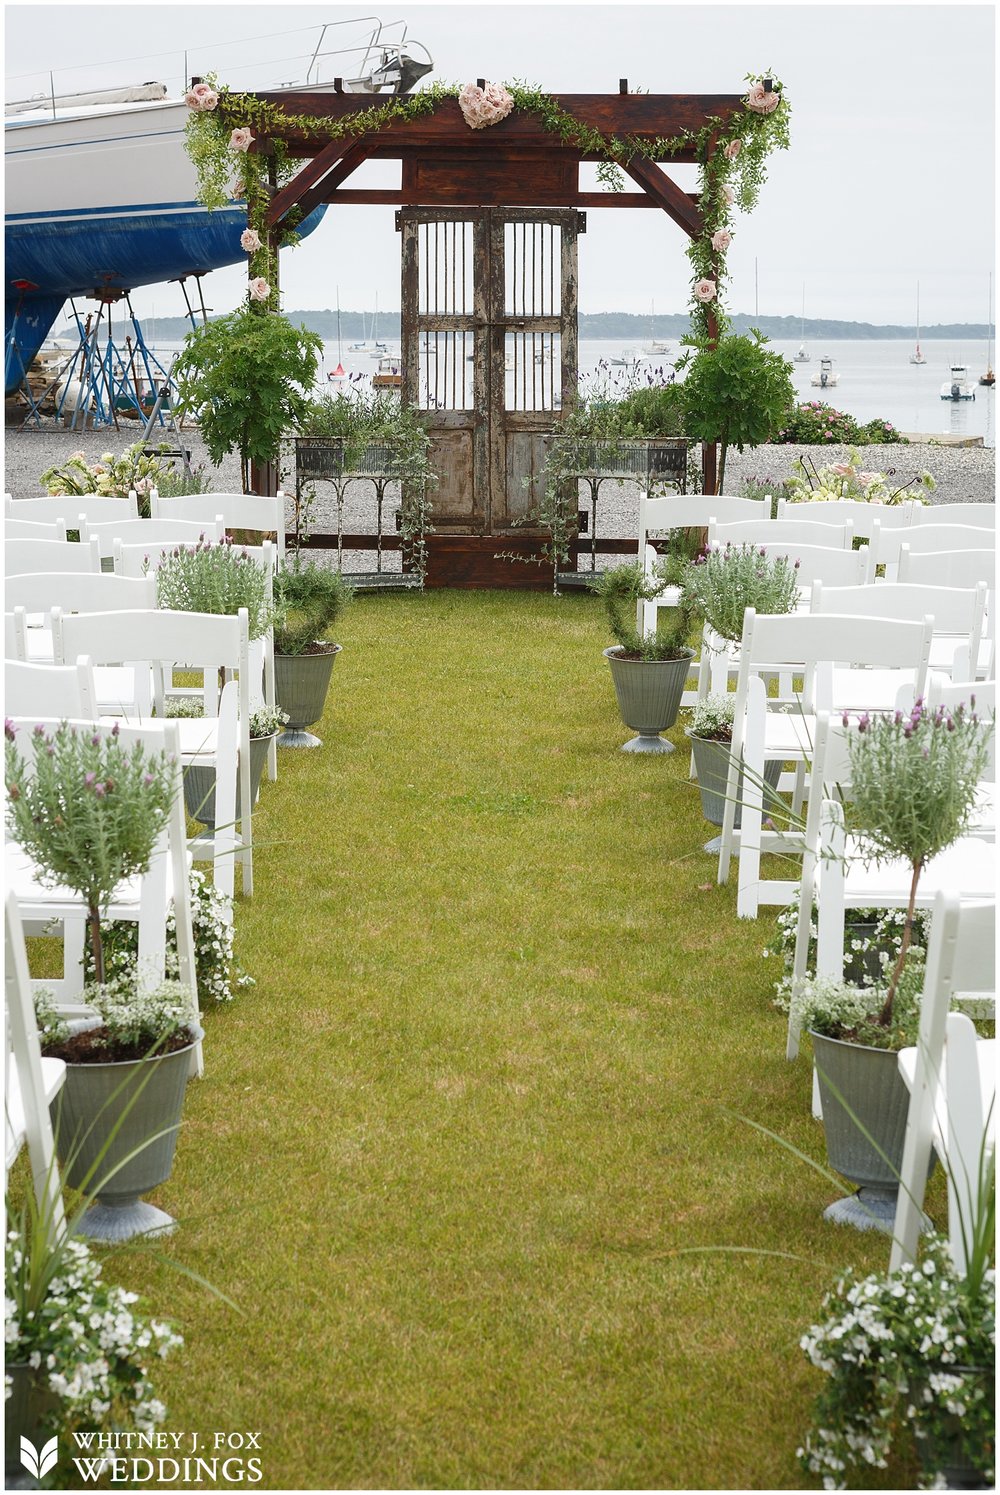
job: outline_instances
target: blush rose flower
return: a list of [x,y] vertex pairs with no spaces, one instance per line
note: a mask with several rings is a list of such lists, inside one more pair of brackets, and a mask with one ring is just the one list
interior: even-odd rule
[[736,159],[740,153],[742,146],[742,141],[739,139],[734,139],[725,146],[723,153],[726,159],[731,161]]
[[854,469],[852,465],[848,463],[832,463],[831,470],[838,476],[844,477],[853,475]]
[[704,277],[695,284],[693,293],[696,300],[702,303],[707,303],[713,301],[716,296],[716,283],[712,280]]
[[185,101],[189,108],[196,111],[207,112],[215,109],[218,103],[218,94],[212,89],[210,85],[202,82],[194,85],[185,96]]
[[250,281],[249,286],[249,294],[251,300],[263,302],[269,298],[271,293],[271,289],[266,279],[262,277],[258,277]]
[[466,84],[460,92],[458,100],[464,119],[470,128],[481,129],[497,123],[508,115],[513,107],[513,98],[507,89],[498,84],[489,83],[482,89],[473,84]]
[[237,152],[248,152],[254,138],[249,128],[234,128],[231,134],[229,144],[230,149]]
[[733,188],[727,184],[724,184],[721,190],[723,198],[728,205],[732,206],[735,201],[735,193]]
[[257,251],[262,247],[260,238],[258,232],[252,228],[247,228],[242,233],[240,239],[241,246],[246,253],[251,254]]
[[857,481],[861,487],[866,488],[876,481],[881,479],[881,474],[877,472],[872,472],[862,471],[857,474]]
[[730,245],[732,241],[732,236],[726,229],[720,229],[713,234],[711,240],[712,249],[716,251],[725,251]]
[[769,114],[774,111],[780,101],[778,94],[766,90],[760,81],[752,85],[745,100],[745,107],[754,112],[762,114]]

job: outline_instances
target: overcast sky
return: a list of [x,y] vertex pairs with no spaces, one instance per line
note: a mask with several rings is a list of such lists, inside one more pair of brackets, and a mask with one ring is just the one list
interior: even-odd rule
[[[791,151],[773,157],[756,212],[736,218],[729,309],[750,312],[762,314],[800,314],[804,288],[806,316],[912,323],[919,280],[922,324],[985,320],[994,254],[994,4],[789,5],[399,4],[377,11],[384,23],[404,19],[409,35],[430,49],[438,82],[520,79],[557,92],[616,92],[620,76],[633,88],[656,93],[740,92],[746,72],[774,69],[792,106]],[[5,6],[7,98],[49,88],[45,69],[55,69],[57,90],[162,78],[174,94],[186,74],[213,71],[232,85],[263,87],[302,76],[311,26],[362,16],[364,6],[284,4],[52,5]],[[589,210],[587,235],[580,241],[581,311],[683,312],[688,299],[684,235],[662,213]],[[399,250],[391,209],[344,207],[329,210],[318,230],[282,260],[285,309],[329,308],[350,308],[399,306]],[[243,294],[244,275],[234,268],[206,279],[206,299],[217,312],[230,309]],[[164,315],[182,311],[176,285],[135,293],[136,311]],[[356,185],[392,185],[399,167],[386,163],[355,174]],[[678,167],[677,178],[690,191],[694,179]]]

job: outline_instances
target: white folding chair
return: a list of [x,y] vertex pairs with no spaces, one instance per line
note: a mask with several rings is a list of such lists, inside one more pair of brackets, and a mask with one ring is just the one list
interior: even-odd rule
[[[205,717],[175,720],[170,724],[179,731],[180,753],[187,760],[218,764],[230,755],[230,745],[220,733],[218,671],[235,673],[238,684],[238,763],[240,802],[236,858],[243,867],[243,891],[248,897],[253,892],[252,836],[249,729],[251,693],[247,610],[242,608],[236,617],[162,610],[54,617],[53,624],[54,653],[58,663],[87,654],[95,665],[121,663],[123,652],[152,664],[154,709],[161,719],[165,710],[164,682],[173,667],[202,671]],[[233,858],[216,848],[214,874],[218,883],[227,884]]]
[[27,1144],[32,1178],[43,1230],[51,1241],[66,1228],[49,1108],[65,1081],[65,1061],[42,1057],[33,1003],[33,996],[20,913],[14,892],[8,892],[5,898],[5,1172],[9,1172],[22,1146]]
[[[174,764],[174,791],[169,813],[146,873],[118,886],[103,916],[110,921],[131,920],[138,923],[139,947],[137,975],[139,991],[155,989],[164,979],[166,960],[166,923],[168,908],[173,905],[177,943],[179,980],[191,990],[194,1009],[198,1013],[197,981],[192,923],[179,735],[176,722],[166,721],[155,726],[125,727],[69,719],[68,725],[89,733],[116,734],[125,749],[141,744],[150,753],[166,752]],[[48,929],[63,926],[64,964],[62,980],[47,979],[41,984],[55,993],[57,1010],[72,1018],[93,1015],[82,1001],[85,912],[80,897],[73,890],[41,883],[30,859],[13,840],[6,847],[7,885],[16,895],[23,920]],[[37,746],[44,738],[35,737],[39,725],[45,734],[60,727],[61,719],[40,720],[33,718],[13,718],[14,736],[31,772]],[[196,1052],[197,1072],[203,1072],[200,1042]]]
[[876,520],[885,528],[907,528],[911,522],[914,512],[920,506],[911,501],[905,501],[897,505],[887,506],[852,500],[835,500],[815,502],[794,502],[785,497],[780,497],[777,505],[776,518],[781,521],[792,520],[825,524],[851,522],[853,536],[869,540],[873,537]]
[[[862,617],[920,620],[927,615],[933,616],[934,632],[930,657],[930,669],[953,675],[958,647],[965,646],[958,659],[978,659],[984,625],[987,589],[984,581],[972,588],[915,585],[898,581],[890,584],[876,582],[861,586],[828,587],[819,580],[812,591],[810,609],[814,613],[839,613]],[[835,671],[834,688],[838,685]]]
[[731,523],[709,523],[708,543],[724,546],[728,543],[738,545],[760,541],[775,545],[782,544],[792,547],[799,545],[820,545],[828,548],[851,549],[854,536],[851,520],[822,524],[817,521],[794,518],[767,521],[766,534],[762,535],[759,523],[742,521]]
[[911,522],[915,525],[930,525],[951,524],[966,525],[978,528],[995,526],[995,505],[991,503],[975,502],[957,502],[937,504],[915,504]]
[[[9,609],[23,608],[27,614],[26,658],[32,662],[52,662],[51,609],[58,606],[64,612],[102,612],[123,609],[156,608],[156,577],[124,578],[104,571],[96,573],[36,573],[8,578],[5,587],[6,604]],[[101,679],[98,675],[99,699],[102,689]]]
[[86,544],[66,541],[29,539],[11,539],[4,545],[5,577],[41,572],[101,572],[101,558],[99,545],[96,540]]
[[942,523],[917,523],[904,528],[890,528],[878,521],[871,543],[876,564],[885,566],[887,579],[896,579],[903,545],[907,545],[910,556],[914,556],[965,549],[995,555],[996,528]]
[[915,1261],[923,1201],[932,1145],[942,1160],[948,1179],[949,1246],[956,1271],[963,1276],[967,1267],[970,1242],[980,1208],[987,1161],[995,1152],[996,1040],[978,1040],[968,1015],[948,1011],[955,996],[971,989],[995,992],[996,902],[962,903],[957,895],[940,892],[935,900],[921,1005],[918,1045],[899,1052],[899,1069],[911,1092],[889,1269],[894,1272],[906,1261]]
[[[930,617],[921,622],[883,620],[875,629],[868,619],[835,614],[768,616],[745,610],[727,793],[719,859],[718,882],[728,883],[732,858],[739,846],[738,916],[755,918],[760,903],[788,903],[796,891],[798,880],[760,880],[761,849],[787,850],[799,847],[802,837],[762,831],[762,786],[765,759],[796,763],[792,810],[801,812],[806,766],[813,760],[816,712],[822,709],[866,708],[873,703],[866,690],[865,673],[876,670],[875,694],[886,689],[881,670],[898,671],[915,696],[925,694],[933,626]],[[769,711],[762,672],[780,673],[784,668],[801,672],[803,687],[798,700],[791,709]],[[735,831],[735,811],[741,764],[744,769],[742,826]],[[850,691],[846,697],[834,698],[834,665],[851,666],[850,674],[839,676],[840,688]]]
[[16,539],[27,540],[33,539],[42,540],[53,540],[65,543],[67,539],[67,524],[61,520],[48,522],[8,517],[4,523],[4,536],[7,541]]
[[[806,824],[792,983],[795,992],[808,975],[811,910],[816,903],[816,974],[843,979],[845,909],[849,908],[906,908],[911,893],[912,867],[905,861],[886,861],[877,866],[867,857],[863,840],[847,834],[841,795],[850,793],[850,761],[846,744],[846,729],[826,712],[819,712],[816,723],[813,784]],[[967,835],[926,863],[917,888],[917,907],[930,908],[938,892],[960,890],[963,897],[980,900],[993,896],[996,875],[994,846],[976,834]],[[799,1037],[794,999],[788,1027],[787,1058],[797,1057]]]
[[26,662],[28,653],[27,638],[27,622],[25,609],[21,607],[4,615],[5,634],[5,659]]
[[5,713],[12,716],[45,718],[64,717],[85,720],[97,719],[96,690],[93,670],[89,659],[83,657],[75,665],[33,664],[9,659],[5,661]]
[[78,528],[81,518],[94,522],[118,520],[134,520],[138,518],[137,498],[134,492],[126,496],[107,496],[90,493],[34,497],[26,499],[5,499],[5,511],[8,517],[31,519],[45,521],[64,520],[69,528]]
[[155,488],[150,494],[152,521],[171,519],[202,522],[207,518],[221,518],[227,531],[240,529],[257,532],[264,539],[273,534],[279,564],[285,564],[285,494],[280,490],[273,496],[212,492],[174,497],[161,497]]
[[81,527],[81,540],[97,538],[101,546],[102,556],[111,557],[114,552],[115,542],[120,541],[126,545],[134,544],[163,546],[194,545],[201,539],[217,541],[222,537],[224,527],[218,515],[208,520],[197,522],[175,519],[137,519],[131,522],[120,519],[98,522],[85,521]]

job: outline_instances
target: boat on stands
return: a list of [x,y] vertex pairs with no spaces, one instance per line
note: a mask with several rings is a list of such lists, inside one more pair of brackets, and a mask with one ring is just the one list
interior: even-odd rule
[[910,363],[914,365],[924,365],[927,361],[921,351],[920,342],[920,315],[919,282],[917,288],[916,319],[916,344],[914,353],[910,355]]
[[[67,297],[88,296],[111,301],[137,287],[196,276],[246,260],[239,238],[246,225],[246,203],[239,200],[210,212],[197,201],[195,169],[184,148],[188,108],[183,98],[169,98],[166,85],[158,82],[85,93],[48,93],[7,103],[5,122],[5,272],[6,390],[14,389],[47,336]],[[322,50],[329,25],[323,27],[304,71],[303,89],[334,91],[335,83],[319,81],[319,70],[327,58],[342,76],[344,51],[362,56],[351,63],[358,76],[343,81],[344,90],[370,95],[408,90],[434,63],[413,54],[419,43],[388,41],[394,23],[372,25],[367,18],[363,46]],[[300,237],[313,233],[326,211],[321,204],[296,227]]]
[[813,374],[810,382],[813,387],[832,388],[836,387],[839,381],[839,373],[833,369],[833,360],[827,356],[820,359],[819,369]]
[[969,378],[967,366],[952,365],[950,369],[950,377],[940,386],[940,399],[956,402],[975,399],[975,387]]

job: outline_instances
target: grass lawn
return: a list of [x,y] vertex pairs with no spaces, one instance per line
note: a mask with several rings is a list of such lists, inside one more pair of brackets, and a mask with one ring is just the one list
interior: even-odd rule
[[[255,822],[257,895],[237,908],[238,953],[258,984],[206,1018],[205,1079],[190,1086],[174,1175],[156,1198],[183,1223],[163,1250],[234,1296],[242,1317],[146,1256],[116,1260],[110,1271],[178,1320],[187,1344],[156,1373],[171,1430],[259,1432],[266,1488],[802,1488],[796,1456],[819,1380],[797,1346],[839,1267],[885,1268],[889,1241],[825,1225],[819,1216],[834,1191],[807,1167],[730,1112],[743,1113],[824,1161],[822,1130],[809,1117],[810,1065],[784,1060],[785,1020],[769,1003],[775,968],[760,957],[774,920],[736,921],[734,887],[718,889],[680,726],[670,759],[627,756],[603,647],[609,642],[594,598],[437,591],[426,595],[360,596],[343,619],[321,751],[281,753],[278,783],[265,785]],[[731,1253],[683,1254],[701,1246],[796,1252],[804,1261]],[[886,1488],[912,1484],[912,1469],[887,1471]]]

